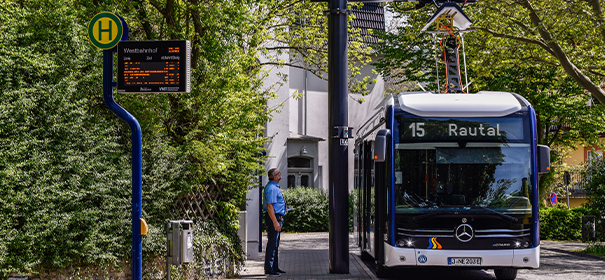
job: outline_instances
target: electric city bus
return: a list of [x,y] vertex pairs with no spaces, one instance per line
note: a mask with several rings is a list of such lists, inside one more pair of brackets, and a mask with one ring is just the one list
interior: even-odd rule
[[431,92],[406,93],[387,98],[373,115],[359,128],[355,142],[355,188],[357,195],[356,219],[358,240],[363,259],[376,261],[378,277],[383,277],[390,267],[449,267],[479,269],[494,269],[497,279],[516,279],[517,269],[539,268],[538,174],[549,172],[550,164],[549,147],[537,145],[536,114],[532,106],[521,96],[513,93],[484,91],[473,94],[435,94]]

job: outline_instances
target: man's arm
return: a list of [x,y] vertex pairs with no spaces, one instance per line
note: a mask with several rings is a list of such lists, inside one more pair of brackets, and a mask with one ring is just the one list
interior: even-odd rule
[[281,227],[278,222],[276,218],[274,210],[273,205],[272,203],[267,203],[267,211],[273,223],[275,231],[279,232],[281,231]]

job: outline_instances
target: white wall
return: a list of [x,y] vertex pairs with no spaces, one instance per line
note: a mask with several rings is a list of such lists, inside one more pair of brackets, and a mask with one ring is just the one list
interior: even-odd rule
[[[305,80],[304,70],[296,68],[290,68],[289,83],[290,81],[290,93],[296,91],[303,93],[303,99],[291,102],[297,104],[296,108],[290,107],[290,131],[301,134],[306,123],[306,134],[312,136],[323,138],[327,140],[318,143],[317,163],[322,175],[320,179],[323,191],[327,191],[329,176],[328,172],[329,166],[329,123],[328,100],[328,82],[308,72]],[[380,76],[372,74],[373,66],[367,66],[361,69],[362,76],[369,75],[377,78],[377,82],[369,87],[370,92],[366,97],[359,94],[350,94],[348,101],[348,125],[354,128],[354,133],[362,121],[373,111],[375,107],[381,103],[384,98],[384,82]],[[354,174],[352,166],[354,158],[353,150],[354,148],[354,141],[350,138],[349,145],[349,190],[352,191]],[[304,98],[307,98],[306,103],[306,120],[304,119],[305,113],[300,111],[305,107]],[[367,100],[361,104],[356,101],[360,98]]]

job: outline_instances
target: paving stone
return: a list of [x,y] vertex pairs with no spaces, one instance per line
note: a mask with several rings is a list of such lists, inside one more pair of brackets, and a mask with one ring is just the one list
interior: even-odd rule
[[283,233],[281,237],[279,252],[280,268],[287,272],[278,277],[264,275],[264,253],[267,238],[265,234],[263,236],[263,252],[259,253],[259,259],[248,259],[243,270],[240,273],[240,279],[281,279],[286,280],[337,279],[377,279],[365,266],[359,258],[359,249],[355,243],[355,238],[353,234],[349,235],[349,274],[329,274],[329,236],[327,232],[320,233]]

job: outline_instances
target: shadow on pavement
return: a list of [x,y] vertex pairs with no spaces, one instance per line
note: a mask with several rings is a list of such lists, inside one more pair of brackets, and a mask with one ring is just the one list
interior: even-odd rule
[[[418,268],[414,267],[412,268],[394,268],[388,270],[388,277],[378,279],[403,279],[416,280],[414,279],[423,280],[445,280],[443,279],[452,280],[478,280],[497,279],[493,273],[493,270],[462,269],[444,268],[437,268],[433,267],[427,268]],[[375,275],[376,274],[374,262],[369,261],[363,261],[364,265]]]

